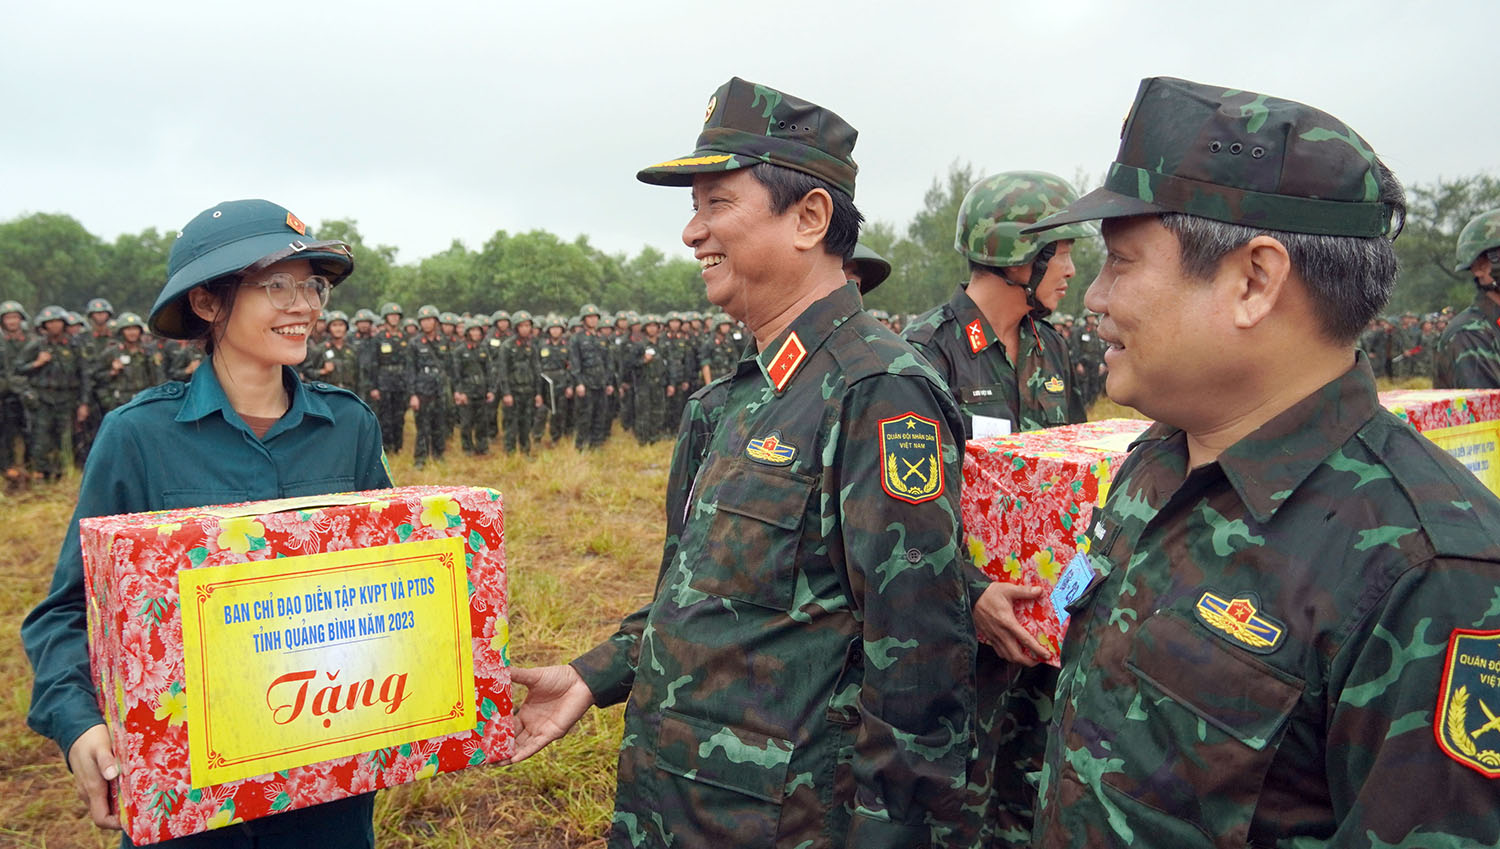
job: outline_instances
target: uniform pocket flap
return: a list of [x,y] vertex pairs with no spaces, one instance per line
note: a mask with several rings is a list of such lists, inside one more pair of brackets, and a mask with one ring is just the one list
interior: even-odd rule
[[716,494],[717,509],[753,518],[789,530],[800,527],[806,507],[815,479],[745,461],[741,461],[735,466],[719,487]]
[[1171,613],[1162,611],[1146,620],[1127,657],[1127,666],[1138,676],[1205,721],[1237,739],[1253,750],[1260,751],[1274,738],[1305,690],[1305,681],[1261,662]]
[[787,740],[666,711],[662,715],[656,747],[656,765],[664,771],[703,783],[739,792],[756,799],[781,804],[784,794],[794,746]]

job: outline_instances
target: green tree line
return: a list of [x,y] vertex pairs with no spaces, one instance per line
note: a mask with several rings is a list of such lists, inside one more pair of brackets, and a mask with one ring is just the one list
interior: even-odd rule
[[[610,309],[653,311],[707,308],[697,262],[685,256],[670,257],[647,245],[634,255],[604,252],[582,235],[569,242],[543,229],[516,234],[498,230],[477,251],[456,240],[446,250],[410,263],[399,263],[394,246],[367,243],[353,218],[324,221],[314,229],[320,238],[341,238],[354,248],[357,271],[336,293],[332,306],[349,310],[393,299],[409,309],[426,302],[459,312],[510,309],[569,312],[588,300]],[[0,299],[16,299],[32,310],[53,303],[80,310],[89,298],[105,296],[119,309],[147,310],[165,279],[167,256],[176,233],[152,228],[106,241],[88,232],[78,221],[65,214],[33,213],[0,223]],[[1462,307],[1473,297],[1468,275],[1452,271],[1454,243],[1463,225],[1477,213],[1500,206],[1500,178],[1485,173],[1407,186],[1409,207],[1404,230],[1395,244],[1402,270],[1388,312],[1432,312],[1445,306]],[[884,221],[868,222],[861,240],[893,263],[893,276],[867,298],[868,306],[898,313],[918,313],[947,300],[954,286],[967,277],[966,263],[953,247],[957,209],[969,187],[983,177],[970,163],[955,162],[932,181],[919,210],[903,228]],[[1095,238],[1075,245],[1073,257],[1078,272],[1060,310],[1081,313],[1084,292],[1102,264],[1102,244]],[[1080,172],[1072,179],[1082,192],[1101,180]]]

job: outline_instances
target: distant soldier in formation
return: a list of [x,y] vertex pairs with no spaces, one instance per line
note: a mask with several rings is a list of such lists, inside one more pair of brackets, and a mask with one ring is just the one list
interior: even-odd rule
[[548,317],[546,324],[546,338],[538,343],[539,366],[543,384],[544,406],[538,410],[539,417],[534,432],[539,438],[550,430],[551,444],[559,444],[572,429],[575,378],[572,370],[569,341],[564,337],[565,323],[561,317]]
[[[111,324],[116,311],[108,300],[97,297],[90,300],[85,307],[86,326],[85,332],[76,337],[80,344],[79,350],[88,369],[116,339]],[[92,387],[90,397],[85,399],[89,409],[88,416],[75,428],[74,463],[75,467],[82,469],[95,435],[102,419],[101,400],[97,394],[97,387]]]
[[1098,333],[1098,316],[1090,314],[1085,316],[1082,328],[1077,334],[1073,349],[1076,390],[1085,408],[1090,407],[1103,391],[1106,374],[1104,355],[1107,345]]
[[630,376],[636,401],[633,423],[633,430],[638,442],[643,445],[653,443],[667,435],[668,422],[669,396],[675,389],[669,376],[667,363],[662,353],[659,317],[649,314],[644,320],[642,338],[631,345]]
[[569,348],[569,358],[573,368],[576,382],[573,388],[576,401],[575,445],[580,450],[602,446],[608,435],[607,398],[614,390],[609,343],[596,332],[601,314],[596,306],[587,303],[581,311],[582,329],[571,337]]
[[1435,362],[1434,388],[1500,388],[1500,208],[1475,217],[1461,231],[1456,248],[1455,271],[1471,273],[1477,291],[1473,303],[1451,320],[1439,341]]
[[414,414],[416,429],[414,452],[415,467],[422,468],[429,459],[441,459],[445,449],[446,427],[444,397],[450,392],[451,380],[450,346],[439,327],[440,313],[435,306],[428,304],[418,308],[417,321],[421,334],[408,344],[407,353],[412,381],[409,405]]
[[484,420],[490,402],[494,400],[498,366],[495,349],[490,346],[486,337],[487,322],[482,318],[472,318],[463,322],[464,339],[452,348],[453,401],[456,410],[462,450],[471,457],[488,453],[489,437],[488,428]]
[[360,352],[349,338],[349,324],[347,314],[338,309],[327,314],[325,343],[315,348],[309,341],[312,366],[305,374],[307,379],[325,382],[357,393],[361,383],[359,371]]
[[58,479],[62,472],[62,450],[75,426],[86,420],[89,411],[87,399],[93,394],[85,358],[77,341],[67,333],[67,312],[59,306],[48,306],[37,314],[34,325],[42,333],[23,348],[13,367],[14,373],[26,378],[27,388],[24,397],[29,411],[31,443],[28,453],[36,458],[33,475],[50,481]]
[[163,382],[165,378],[162,353],[148,349],[142,342],[146,327],[144,320],[132,311],[121,314],[116,324],[118,339],[108,344],[92,362],[94,394],[104,414],[127,403],[139,392]]
[[514,334],[500,345],[496,370],[497,393],[504,418],[504,448],[507,453],[514,453],[518,450],[527,455],[531,454],[533,429],[539,421],[538,415],[543,407],[543,384],[540,359],[533,331],[535,323],[530,313],[524,310],[517,310],[512,317]]
[[370,375],[368,397],[379,419],[385,449],[388,454],[400,454],[403,445],[405,412],[410,402],[413,378],[406,334],[402,324],[403,314],[400,305],[394,302],[386,302],[380,309],[383,324],[375,333],[365,352],[365,360],[361,364],[361,372]]
[[25,378],[15,373],[14,368],[29,340],[25,327],[30,318],[20,302],[10,300],[0,303],[0,466],[7,481],[13,484],[24,478],[23,460],[33,461],[26,449],[28,442],[26,412],[22,397],[25,390]]
[[745,347],[744,335],[727,315],[720,314],[715,317],[713,334],[703,343],[699,356],[701,375],[704,385],[732,373]]

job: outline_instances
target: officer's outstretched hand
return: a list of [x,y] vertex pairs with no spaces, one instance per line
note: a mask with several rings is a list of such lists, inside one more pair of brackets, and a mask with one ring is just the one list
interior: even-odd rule
[[594,696],[583,680],[571,666],[562,665],[534,668],[517,667],[512,669],[512,682],[527,687],[527,692],[515,715],[515,755],[505,763],[517,763],[528,758],[567,733],[594,703]]
[[985,590],[974,607],[973,616],[978,633],[985,638],[1000,656],[1011,662],[1030,667],[1051,656],[1051,652],[1026,630],[1015,616],[1014,603],[1038,599],[1045,591],[1040,587],[1027,587],[996,581]]
[[101,828],[117,829],[121,827],[117,814],[112,809],[109,783],[120,775],[112,750],[110,736],[106,726],[99,724],[90,728],[77,738],[68,751],[68,764],[73,773],[78,794],[87,806],[93,822]]

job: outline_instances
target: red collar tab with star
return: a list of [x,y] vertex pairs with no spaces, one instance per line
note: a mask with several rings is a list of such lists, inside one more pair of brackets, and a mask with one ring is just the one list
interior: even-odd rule
[[798,368],[807,356],[807,350],[796,333],[792,332],[783,344],[767,369],[768,375],[777,393],[782,392]]
[[988,341],[981,325],[980,319],[976,319],[966,326],[967,337],[972,353],[976,354],[983,350],[988,345]]

